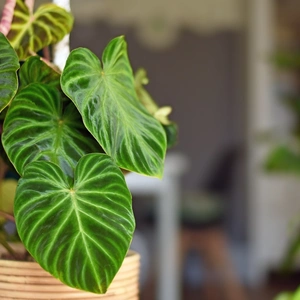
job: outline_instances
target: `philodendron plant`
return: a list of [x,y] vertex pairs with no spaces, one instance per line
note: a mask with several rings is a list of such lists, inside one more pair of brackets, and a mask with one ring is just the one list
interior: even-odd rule
[[20,176],[14,202],[14,215],[19,236],[25,247],[34,259],[46,270],[69,286],[96,293],[104,293],[119,269],[126,255],[131,242],[135,226],[132,208],[132,198],[124,177],[127,172],[135,172],[149,176],[162,177],[166,150],[173,141],[176,134],[176,125],[167,119],[170,108],[158,108],[143,86],[147,79],[143,70],[134,77],[127,53],[127,45],[123,36],[112,39],[104,50],[101,60],[87,48],[80,48],[72,50],[61,73],[51,62],[51,55],[36,55],[60,40],[71,31],[73,19],[70,13],[53,4],[45,4],[35,11],[22,0],[16,0],[12,21],[6,34],[0,33],[0,109],[3,122],[2,135],[3,159],[8,161]]

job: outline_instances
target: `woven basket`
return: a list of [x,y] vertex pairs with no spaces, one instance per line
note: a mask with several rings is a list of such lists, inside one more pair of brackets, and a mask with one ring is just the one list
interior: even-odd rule
[[[7,300],[15,299],[22,300],[29,299],[34,300],[38,299],[57,300],[71,300],[75,299],[86,300],[90,299],[113,300],[138,300],[139,288],[139,272],[140,258],[138,254],[131,251],[125,259],[121,268],[109,288],[106,294],[100,295],[86,292],[74,289],[65,285],[53,277],[34,262],[29,262],[2,260],[0,258],[0,300]],[[4,250],[0,248],[0,254]]]

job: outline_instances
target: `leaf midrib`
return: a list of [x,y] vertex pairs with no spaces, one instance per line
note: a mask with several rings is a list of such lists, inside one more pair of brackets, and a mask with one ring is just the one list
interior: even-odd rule
[[75,212],[76,217],[78,224],[79,229],[82,240],[84,244],[85,249],[87,254],[87,258],[89,259],[95,278],[98,278],[99,281],[99,275],[96,270],[93,261],[91,254],[89,251],[89,249],[87,246],[86,236],[88,236],[83,229],[79,213],[80,211],[79,206],[77,202],[75,191],[73,190],[74,189],[70,190],[70,196],[72,205]]

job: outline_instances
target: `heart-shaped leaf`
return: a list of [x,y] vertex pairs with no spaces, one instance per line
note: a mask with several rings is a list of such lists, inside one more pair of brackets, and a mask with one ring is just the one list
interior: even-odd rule
[[122,36],[112,40],[105,49],[102,58],[102,67],[98,58],[89,49],[81,48],[72,51],[67,61],[61,77],[61,83],[63,91],[74,102],[82,116],[85,125],[102,147],[106,153],[112,157],[121,168],[147,175],[161,177],[163,172],[163,165],[166,149],[166,136],[161,124],[146,111],[142,104],[138,101],[134,86],[134,80],[127,54],[127,45]]
[[61,100],[61,95],[56,89],[43,84],[33,83],[24,88],[16,95],[9,108],[4,122],[2,138],[3,146],[9,158],[18,172],[22,175],[25,166],[29,163],[36,160],[44,160],[51,161],[60,165],[63,170],[71,176],[78,161],[85,154],[93,152],[99,152],[100,148],[94,139],[85,128],[82,122],[80,115],[72,102],[64,109]]
[[50,162],[41,161],[29,164],[25,170],[23,178],[19,181],[15,203],[15,215],[18,232],[25,246],[40,265],[54,276],[58,278],[67,285],[96,293],[104,293],[120,267],[128,250],[134,230],[134,220],[131,202],[131,195],[126,185],[124,177],[117,165],[106,154],[90,154],[83,157],[76,168],[74,182],[65,176],[58,166]]
[[19,73],[20,83],[20,87],[22,88],[32,83],[44,83],[54,87],[60,90],[60,74],[48,65],[38,56],[32,56],[25,61],[20,69]]
[[16,93],[18,88],[18,84],[17,71],[19,68],[19,63],[18,58],[14,50],[4,35],[0,32],[0,112],[8,105]]
[[40,6],[33,15],[30,11],[23,0],[17,0],[13,20],[10,31],[7,36],[18,55],[20,60],[24,60],[33,53],[35,53],[48,45],[56,43],[62,39],[67,34],[71,31],[73,24],[73,18],[71,14],[62,8],[52,3],[48,3]]

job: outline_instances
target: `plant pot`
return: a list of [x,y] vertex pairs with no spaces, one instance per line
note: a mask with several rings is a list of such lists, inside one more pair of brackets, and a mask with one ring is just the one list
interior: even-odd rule
[[[110,300],[138,300],[139,288],[139,273],[140,257],[136,252],[130,251],[124,261],[120,269],[108,290],[106,294],[100,295],[86,292],[74,289],[65,285],[44,270],[35,262],[15,261],[0,259],[0,300],[7,300],[16,299],[21,300],[29,299],[33,300],[40,299],[55,300],[53,299],[68,300],[78,299],[83,300],[93,299]],[[0,255],[3,253],[4,249],[0,247]]]

